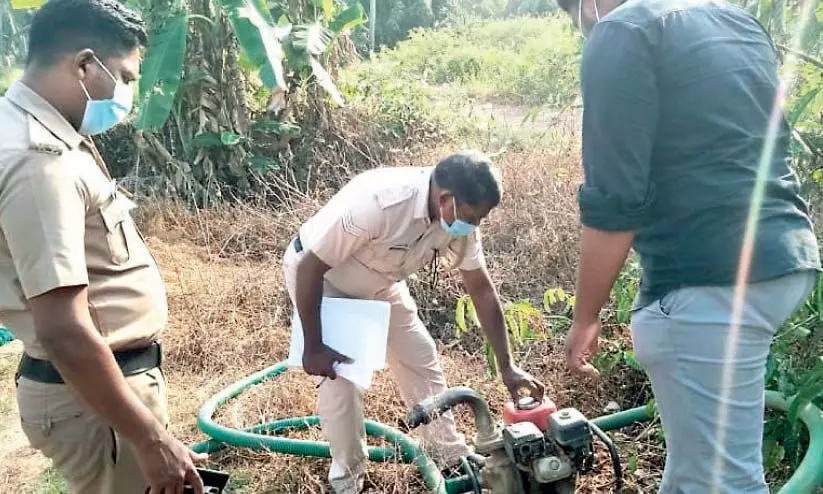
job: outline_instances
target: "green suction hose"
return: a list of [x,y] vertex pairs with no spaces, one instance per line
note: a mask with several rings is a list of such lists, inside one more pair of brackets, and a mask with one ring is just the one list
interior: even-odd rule
[[[317,416],[279,420],[268,424],[259,425],[245,430],[238,430],[219,425],[213,421],[213,416],[217,408],[246,389],[284,372],[289,368],[285,362],[281,362],[247,377],[222,390],[204,403],[199,412],[197,423],[200,430],[213,439],[196,445],[192,449],[198,452],[213,451],[218,449],[220,443],[257,450],[265,450],[301,456],[330,458],[329,444],[324,442],[277,437],[263,434],[283,432],[288,429],[303,429],[320,424]],[[446,482],[434,462],[424,454],[415,441],[398,430],[380,423],[367,420],[365,424],[366,432],[369,436],[382,438],[398,446],[401,454],[400,458],[403,462],[416,464],[426,486],[437,494],[448,494]],[[369,447],[369,458],[374,461],[388,461],[398,458],[395,449],[387,447]]]
[[[300,430],[319,425],[319,418],[315,416],[282,419],[266,424],[261,424],[241,430],[225,427],[214,422],[213,417],[216,409],[246,389],[285,372],[289,368],[285,362],[281,362],[247,377],[222,390],[204,403],[199,412],[197,422],[199,429],[212,439],[191,446],[195,452],[217,452],[228,446],[232,446],[304,456],[330,458],[329,445],[325,442],[295,439],[273,436],[288,430]],[[371,460],[381,462],[396,460],[415,464],[427,487],[435,494],[460,494],[472,491],[471,482],[468,475],[452,479],[444,479],[435,463],[424,454],[415,441],[395,428],[373,421],[365,420],[366,433],[372,437],[382,438],[398,447],[369,447],[368,453]],[[797,470],[777,494],[813,494],[823,483],[823,412],[811,403],[800,408],[798,415],[809,431],[810,441],[805,456]],[[639,407],[596,418],[591,421],[603,431],[614,430],[652,419],[645,407]],[[787,400],[779,393],[766,391],[766,408],[786,412],[790,406]]]

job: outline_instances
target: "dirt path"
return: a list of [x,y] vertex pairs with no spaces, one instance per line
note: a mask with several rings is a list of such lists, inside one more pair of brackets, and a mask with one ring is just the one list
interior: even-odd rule
[[582,108],[576,103],[567,108],[562,109],[543,107],[534,107],[477,99],[464,106],[464,114],[475,121],[477,128],[484,129],[491,125],[496,125],[515,130],[547,131],[553,128],[579,125],[582,117]]
[[26,438],[19,426],[19,415],[14,392],[14,371],[22,351],[22,346],[19,341],[15,341],[0,347],[0,494],[28,492],[36,485],[38,479],[48,466],[48,460],[29,446]]

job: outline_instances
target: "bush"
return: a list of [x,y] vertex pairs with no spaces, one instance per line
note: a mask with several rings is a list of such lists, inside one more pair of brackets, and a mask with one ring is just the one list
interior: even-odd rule
[[523,18],[492,22],[474,22],[442,30],[414,30],[409,40],[398,43],[397,48],[384,50],[374,57],[369,71],[381,66],[390,66],[396,78],[399,71],[414,80],[433,85],[457,83],[464,87],[469,96],[486,97],[518,104],[560,106],[572,101],[578,93],[578,77],[577,62],[579,54],[579,44],[566,19],[556,16],[549,18]]

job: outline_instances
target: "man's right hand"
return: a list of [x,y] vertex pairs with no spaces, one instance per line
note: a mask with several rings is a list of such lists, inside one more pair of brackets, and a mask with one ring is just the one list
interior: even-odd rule
[[315,349],[305,349],[302,361],[304,371],[311,375],[327,377],[334,380],[337,376],[333,365],[338,362],[345,363],[353,363],[352,359],[340,353],[325,345],[322,345]]
[[195,467],[194,462],[206,459],[208,455],[195,453],[175,438],[164,432],[160,439],[137,449],[138,462],[140,469],[149,485],[149,494],[176,494],[182,492],[186,482],[192,486],[195,494],[204,494],[204,485]]

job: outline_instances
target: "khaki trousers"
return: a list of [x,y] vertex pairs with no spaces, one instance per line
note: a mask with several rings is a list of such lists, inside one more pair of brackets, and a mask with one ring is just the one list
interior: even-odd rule
[[[427,397],[444,391],[447,386],[434,341],[417,314],[416,306],[405,283],[397,283],[386,289],[377,291],[374,298],[391,302],[390,326],[388,334],[387,363],[398,386],[403,400],[409,409]],[[362,393],[350,382],[342,377],[332,380],[327,378],[318,391],[318,414],[324,435],[330,445],[332,461],[328,479],[336,494],[352,494],[362,490],[367,455]],[[431,423],[416,430],[421,436],[423,446],[441,466],[453,464],[470,452],[463,435],[458,433],[453,415],[447,412]],[[286,250],[283,266],[287,288],[293,305],[295,300],[296,268],[302,253],[296,253],[292,245]],[[326,282],[324,286],[324,296],[351,298],[340,289]]]
[[[17,399],[20,412],[22,428],[32,447],[38,450],[52,461],[54,467],[66,480],[71,494],[144,494],[148,486],[139,469],[136,455],[132,446],[81,402],[69,386],[62,384],[47,384],[36,382],[20,377],[17,383]],[[166,385],[161,369],[153,369],[144,373],[127,377],[127,382],[140,399],[153,413],[164,426],[168,425]]]

